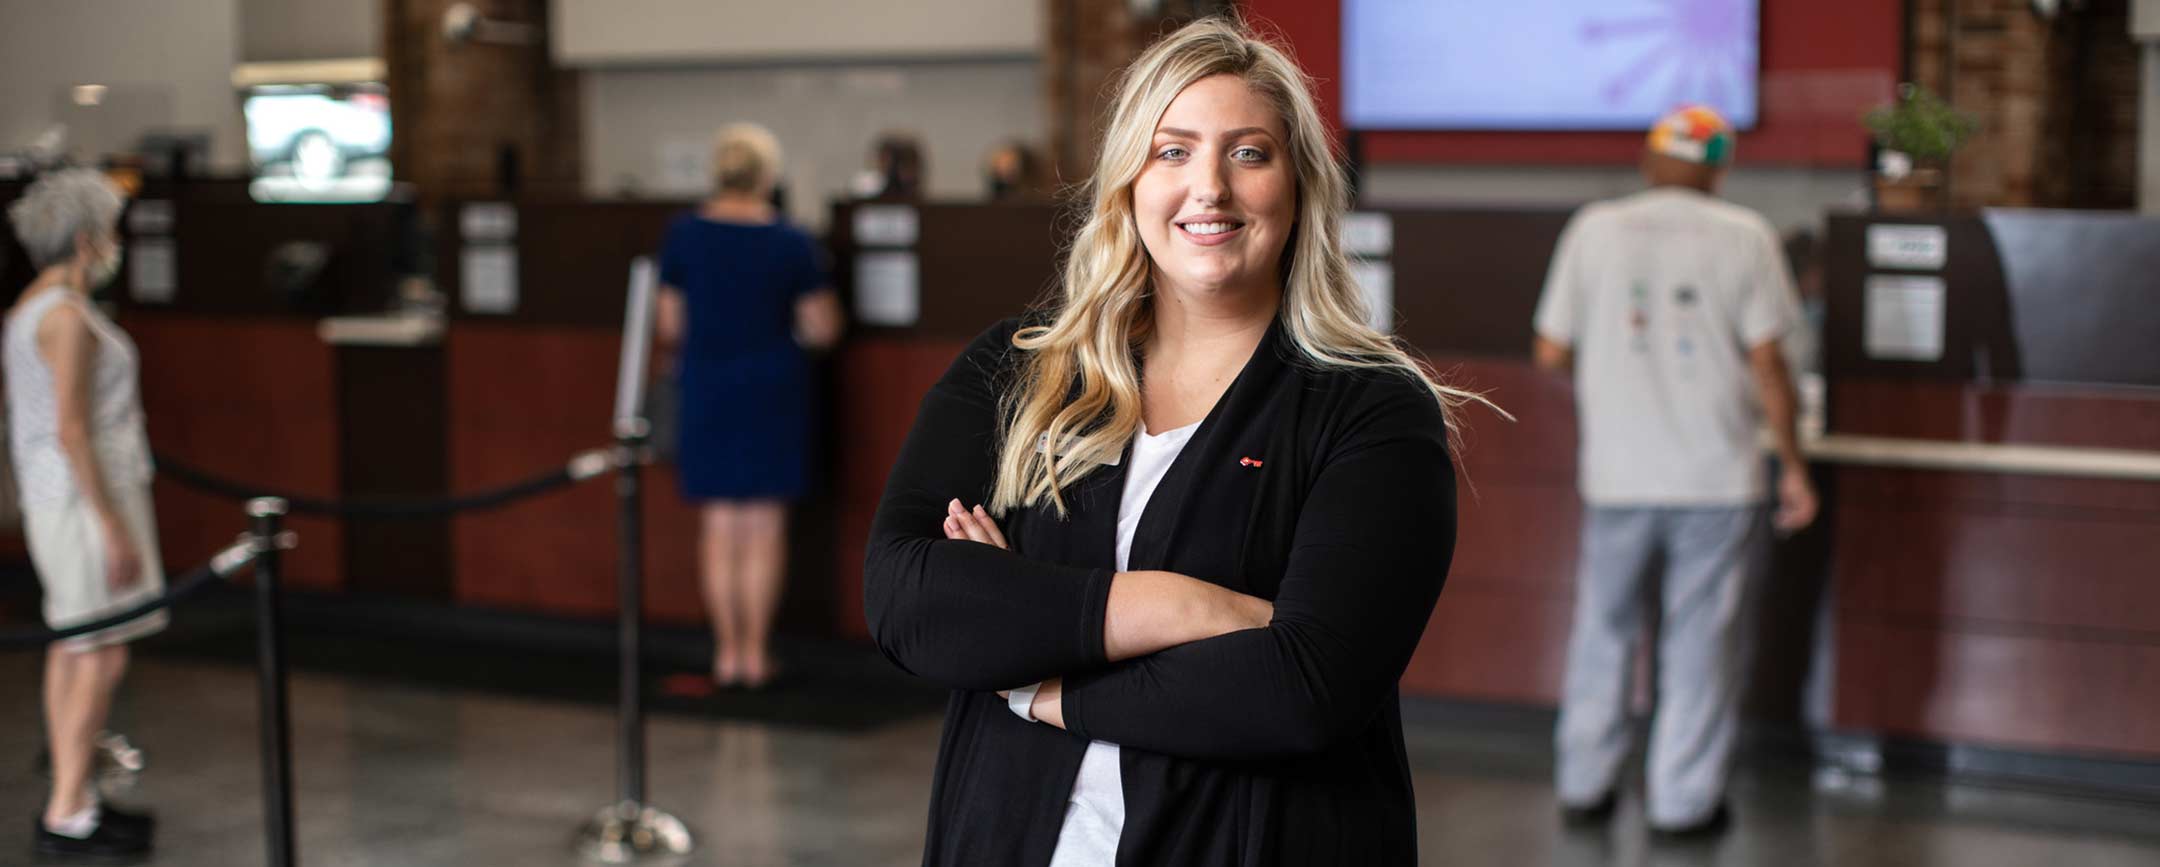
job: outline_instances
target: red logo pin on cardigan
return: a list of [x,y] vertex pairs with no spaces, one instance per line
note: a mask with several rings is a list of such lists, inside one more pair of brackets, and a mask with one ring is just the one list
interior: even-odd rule
[[1252,468],[1260,468],[1263,464],[1262,460],[1249,457],[1240,457],[1240,465]]

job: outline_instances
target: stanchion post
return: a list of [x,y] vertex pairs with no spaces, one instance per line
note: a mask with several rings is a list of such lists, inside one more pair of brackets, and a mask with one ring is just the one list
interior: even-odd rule
[[279,536],[287,505],[281,498],[265,497],[249,500],[247,509],[254,538],[260,696],[261,757],[267,862],[272,867],[293,867],[297,862],[293,829],[291,755],[286,671],[282,643]]
[[643,448],[647,431],[641,418],[637,424],[623,424],[617,432],[618,561],[619,716],[618,793],[621,803],[641,805],[646,803],[645,769],[646,765],[642,691],[642,489],[639,451]]
[[645,383],[657,283],[657,268],[648,257],[632,262],[613,422],[618,516],[618,648],[619,658],[618,799],[578,829],[572,847],[586,858],[612,864],[672,861],[690,853],[695,843],[681,820],[647,803],[645,739],[641,675],[642,649],[642,497],[641,468],[650,428],[643,411]]

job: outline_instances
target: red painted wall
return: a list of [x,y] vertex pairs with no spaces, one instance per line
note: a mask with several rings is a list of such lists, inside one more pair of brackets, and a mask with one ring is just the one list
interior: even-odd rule
[[[1889,98],[1901,68],[1904,4],[1887,0],[1762,0],[1760,116],[1756,129],[1742,135],[1738,158],[1744,164],[1862,166],[1867,157],[1867,138],[1857,119],[1864,110]],[[1615,132],[1371,132],[1363,136],[1367,162],[1379,163],[1570,164],[1628,164],[1638,158],[1641,136]],[[1341,3],[1327,0],[1242,0],[1253,23],[1287,41],[1308,73],[1315,77],[1323,114],[1333,126],[1340,127]]]

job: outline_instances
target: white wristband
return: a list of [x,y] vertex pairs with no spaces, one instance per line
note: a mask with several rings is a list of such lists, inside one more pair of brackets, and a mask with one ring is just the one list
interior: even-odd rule
[[1032,713],[1031,706],[1041,684],[1037,683],[1009,691],[1007,697],[1007,703],[1010,710],[1016,715],[1029,722],[1037,722],[1036,718]]

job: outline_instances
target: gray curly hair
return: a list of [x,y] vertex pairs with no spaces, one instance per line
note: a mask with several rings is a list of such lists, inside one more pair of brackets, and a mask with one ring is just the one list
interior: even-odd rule
[[16,235],[35,267],[42,269],[67,261],[75,255],[75,242],[80,233],[89,232],[94,236],[113,228],[124,205],[118,188],[99,171],[83,168],[48,173],[29,186],[20,198],[9,207],[8,214]]

